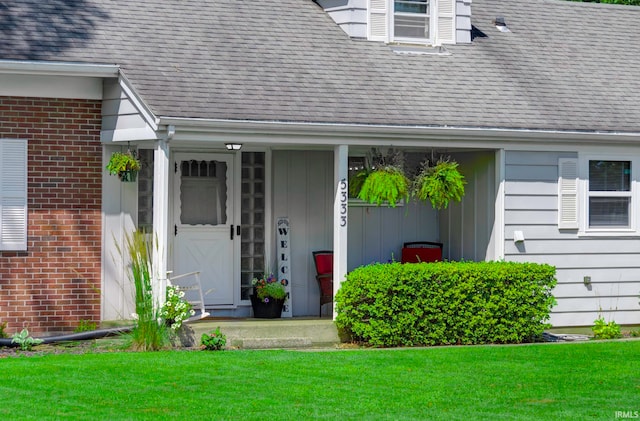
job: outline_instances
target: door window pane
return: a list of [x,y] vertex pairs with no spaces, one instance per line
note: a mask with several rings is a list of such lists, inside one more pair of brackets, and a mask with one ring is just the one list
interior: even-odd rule
[[226,162],[189,160],[181,162],[181,171],[180,198],[181,210],[180,219],[182,224],[191,225],[217,225],[226,224],[227,220],[227,167]]

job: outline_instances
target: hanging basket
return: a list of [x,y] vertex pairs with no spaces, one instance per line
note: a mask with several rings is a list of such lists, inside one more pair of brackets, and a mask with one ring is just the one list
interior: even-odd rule
[[138,171],[130,170],[125,170],[127,171],[123,171],[118,174],[121,181],[124,182],[135,182],[137,178]]

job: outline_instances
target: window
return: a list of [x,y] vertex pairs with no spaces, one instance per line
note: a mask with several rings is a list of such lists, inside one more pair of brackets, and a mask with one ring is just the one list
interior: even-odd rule
[[588,179],[588,228],[632,228],[630,219],[632,198],[631,179],[631,161],[626,161],[589,160]]
[[430,4],[428,0],[394,0],[393,26],[395,39],[407,38],[412,39],[429,39],[430,17]]
[[265,270],[265,246],[266,242],[265,229],[266,194],[265,190],[266,172],[266,158],[264,152],[242,152],[241,222],[242,226],[241,241],[241,300],[248,300],[252,290],[252,279],[263,275]]
[[27,247],[27,141],[22,139],[2,139],[0,143],[0,251],[25,251]]
[[376,41],[429,45],[456,44],[456,0],[368,0],[368,32],[367,36],[369,40]]
[[146,232],[153,232],[153,184],[154,162],[154,150],[150,149],[139,149],[138,154],[142,164],[138,176],[138,228]]
[[636,188],[640,160],[631,160],[620,157],[587,156],[583,158],[560,158],[559,163],[558,196],[558,228],[563,229],[575,229],[584,234],[591,235],[638,235],[637,211],[640,198],[637,197]]

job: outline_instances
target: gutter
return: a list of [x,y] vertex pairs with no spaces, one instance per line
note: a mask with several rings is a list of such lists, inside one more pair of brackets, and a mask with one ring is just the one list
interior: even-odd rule
[[378,139],[388,143],[391,137],[395,145],[402,146],[403,141],[428,140],[467,140],[476,142],[484,140],[488,141],[505,140],[515,143],[533,141],[545,141],[552,144],[562,141],[581,143],[598,143],[614,140],[621,143],[640,143],[640,131],[625,132],[621,131],[581,131],[488,127],[424,126],[407,126],[355,124],[240,120],[159,117],[158,126],[175,126],[178,134],[188,139],[190,134],[194,136],[209,136],[217,134],[223,136],[236,135],[246,140],[262,143],[273,143],[273,138],[265,139],[264,135],[279,135],[284,136],[278,143],[297,143],[304,141],[316,140],[320,144],[342,144],[346,141],[352,144],[358,144],[359,139],[368,142]]
[[0,60],[0,73],[16,73],[30,75],[47,75],[70,76],[97,77],[117,77],[119,73],[119,66],[112,64],[75,63],[69,62],[37,61],[17,60]]

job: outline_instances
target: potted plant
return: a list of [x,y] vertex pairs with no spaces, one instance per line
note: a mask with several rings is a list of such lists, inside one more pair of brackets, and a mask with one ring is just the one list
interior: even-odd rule
[[447,208],[450,201],[453,200],[460,202],[464,194],[465,187],[466,182],[464,176],[458,171],[458,162],[440,159],[435,166],[431,166],[428,162],[424,164],[421,170],[414,180],[412,186],[412,192],[414,196],[421,200],[429,200],[434,208],[439,210]]
[[122,182],[131,181],[135,181],[137,174],[141,167],[139,159],[129,150],[126,152],[117,152],[113,153],[106,167],[111,175],[117,175]]
[[254,315],[257,318],[280,318],[286,295],[285,285],[281,282],[278,282],[273,274],[269,274],[252,280],[253,290],[253,295],[250,296]]

